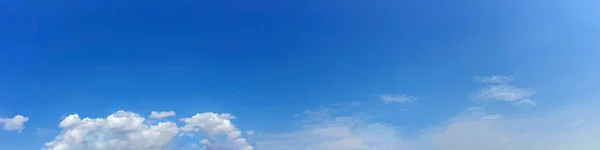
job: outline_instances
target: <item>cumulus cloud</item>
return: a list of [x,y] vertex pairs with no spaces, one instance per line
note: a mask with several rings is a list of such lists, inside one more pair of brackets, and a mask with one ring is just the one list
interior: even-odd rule
[[405,95],[406,94],[384,94],[379,97],[382,102],[387,103],[399,103],[412,101],[417,99],[417,97]]
[[[194,133],[199,132],[203,134],[206,139],[201,140],[201,143],[204,144],[206,149],[211,150],[253,150],[253,147],[245,140],[247,139],[241,137],[241,131],[236,128],[231,122],[230,120],[235,118],[235,116],[228,114],[203,113],[195,115],[189,118],[183,118],[180,120],[186,124],[182,128],[181,126],[181,131],[187,133]],[[217,140],[218,135],[226,135],[226,140],[221,143]]]
[[164,150],[171,140],[178,132],[178,128],[174,122],[161,122],[155,125],[149,125],[144,123],[145,119],[136,113],[123,111],[119,111],[110,115],[106,118],[85,118],[81,119],[78,114],[74,114],[67,116],[64,120],[60,122],[59,126],[62,130],[61,134],[57,136],[54,140],[46,143],[44,149],[49,150],[144,150]]
[[[252,150],[252,147],[241,136],[240,131],[236,129],[230,121],[234,116],[227,114],[204,113],[180,120],[186,124],[180,128],[173,122],[168,121],[153,123],[149,122],[138,114],[132,112],[122,111],[118,111],[105,118],[82,118],[77,114],[73,114],[66,117],[60,122],[59,126],[62,130],[60,134],[52,141],[45,143],[44,150],[152,150],[181,149],[172,144],[173,138],[181,132],[190,133],[202,133],[207,139],[203,142],[205,150],[220,150],[224,149],[231,150]],[[227,139],[223,142],[217,140],[219,134],[227,134]]]
[[167,117],[174,116],[177,114],[173,111],[164,111],[162,112],[152,111],[150,117],[150,118],[157,119],[161,119]]
[[24,123],[30,120],[28,119],[30,118],[21,115],[17,115],[12,118],[0,118],[0,124],[4,130],[13,131],[17,131],[21,132],[24,128]]
[[537,103],[529,98],[531,96],[536,92],[534,90],[521,88],[515,86],[507,83],[505,83],[513,79],[512,78],[508,79],[503,79],[509,77],[493,76],[488,77],[479,77],[485,79],[486,83],[498,83],[494,84],[487,85],[479,89],[472,95],[474,99],[479,100],[487,100],[504,101],[512,103],[517,105],[528,106],[535,106]]
[[[481,108],[470,108],[441,124],[423,129],[416,135],[404,135],[400,133],[401,126],[392,125],[379,122],[369,122],[359,117],[351,116],[341,116],[323,120],[316,123],[305,124],[302,128],[294,132],[284,133],[261,134],[260,138],[256,139],[256,149],[267,150],[384,150],[480,150],[484,149],[489,150],[583,150],[600,148],[600,144],[594,140],[600,138],[600,123],[588,124],[573,124],[569,122],[561,122],[560,119],[541,121],[536,118],[508,118],[499,114],[489,113]],[[550,115],[555,118],[564,118],[564,116],[556,115]]]

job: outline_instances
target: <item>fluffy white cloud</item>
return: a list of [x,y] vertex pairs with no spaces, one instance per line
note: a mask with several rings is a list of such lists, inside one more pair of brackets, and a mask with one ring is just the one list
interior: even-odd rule
[[504,101],[512,103],[517,105],[528,106],[534,106],[538,103],[528,98],[536,92],[533,90],[520,88],[515,86],[507,83],[513,78],[498,76],[491,76],[489,77],[478,77],[485,83],[498,83],[494,84],[487,85],[479,89],[472,95],[474,99],[479,100],[489,100]]
[[[63,131],[52,141],[46,143],[43,149],[48,150],[154,150],[179,149],[182,147],[176,147],[172,143],[174,137],[181,132],[188,133],[201,133],[208,140],[203,140],[204,147],[208,150],[220,150],[224,149],[231,150],[252,150],[252,148],[241,135],[241,131],[237,130],[230,121],[234,116],[227,114],[204,113],[180,120],[186,124],[180,128],[173,122],[167,121],[155,123],[151,123],[137,113],[122,111],[118,111],[105,118],[85,118],[81,119],[78,114],[69,115],[60,122],[59,126]],[[227,135],[227,139],[223,142],[218,139],[221,134]],[[195,145],[197,143],[190,143]]]
[[555,115],[545,116],[556,120],[541,120],[537,118],[507,118],[498,114],[490,114],[481,108],[470,108],[440,125],[424,129],[417,135],[403,135],[399,132],[401,126],[390,125],[383,123],[370,123],[358,117],[350,116],[333,117],[316,122],[308,123],[298,131],[287,133],[262,134],[255,139],[257,149],[266,150],[383,150],[478,150],[484,149],[489,150],[584,150],[600,148],[600,144],[595,140],[600,139],[600,123],[596,122],[592,123],[587,122],[576,124],[556,118],[567,118],[571,115]]
[[[181,131],[185,133],[192,133],[201,132],[206,139],[201,140],[201,143],[205,145],[205,149],[210,150],[253,150],[253,148],[245,139],[240,136],[242,132],[233,125],[230,120],[235,118],[235,116],[228,114],[202,113],[196,115],[189,118],[183,118],[180,120],[186,124],[182,128],[181,126]],[[225,140],[219,143],[218,136],[221,135],[226,135]]]
[[417,98],[417,97],[405,95],[406,94],[394,94],[396,95],[389,94],[385,94],[378,97],[385,103],[397,103],[406,102],[414,100],[418,99]]
[[178,128],[174,122],[160,122],[155,125],[149,125],[144,123],[145,119],[136,113],[119,111],[110,115],[106,118],[95,118],[97,119],[85,118],[81,119],[78,114],[73,114],[66,117],[58,126],[64,130],[52,141],[46,143],[44,149],[51,150],[160,150],[165,149],[171,140],[178,132]]
[[174,116],[177,114],[173,111],[164,111],[162,112],[152,111],[150,117],[150,118],[157,119],[161,119],[167,117]]
[[28,119],[30,118],[21,115],[17,115],[12,118],[0,118],[0,124],[4,130],[13,131],[18,130],[19,132],[23,130],[24,128],[24,123],[30,120]]

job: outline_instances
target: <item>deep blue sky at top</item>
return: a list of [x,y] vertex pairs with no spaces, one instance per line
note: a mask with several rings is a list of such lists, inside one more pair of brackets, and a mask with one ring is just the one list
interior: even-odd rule
[[[400,93],[418,96],[422,101],[409,104],[415,113],[398,116],[407,120],[406,125],[415,127],[446,118],[468,105],[467,94],[479,86],[472,83],[471,77],[478,75],[505,75],[516,76],[519,85],[548,93],[537,98],[552,97],[557,99],[592,94],[591,85],[600,83],[596,78],[600,70],[592,66],[598,57],[598,12],[585,2],[570,3],[558,1],[492,1],[470,0],[458,1],[432,0],[416,1],[385,0],[379,1],[335,0],[277,1],[273,0],[245,1],[222,0],[214,1],[184,0],[169,1],[95,0],[82,0],[27,1],[9,0],[0,2],[0,116],[23,114],[33,118],[28,127],[38,128],[54,127],[63,114],[78,113],[85,116],[101,117],[120,109],[143,113],[155,110],[174,110],[183,116],[208,111],[232,113],[240,118],[239,123],[249,128],[271,128],[269,121],[290,120],[295,113],[320,106],[355,101],[376,101],[379,94]],[[556,91],[552,86],[574,86],[578,89]]]

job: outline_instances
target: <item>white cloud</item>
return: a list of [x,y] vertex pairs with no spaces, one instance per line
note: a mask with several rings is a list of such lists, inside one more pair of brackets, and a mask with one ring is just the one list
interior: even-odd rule
[[[252,148],[241,136],[240,131],[236,129],[230,121],[234,116],[227,114],[202,113],[189,118],[184,118],[180,120],[186,124],[180,128],[173,122],[167,121],[155,123],[151,123],[137,113],[122,111],[118,111],[105,118],[85,118],[81,119],[78,114],[73,114],[66,117],[60,122],[59,126],[62,130],[60,134],[52,141],[46,143],[43,149],[48,150],[154,150],[177,149],[172,143],[174,137],[181,132],[190,133],[201,133],[205,137],[210,139],[206,141],[205,149],[212,150],[223,148],[230,148],[227,150],[252,150]],[[219,134],[226,134],[227,138],[224,143],[216,139]]]
[[406,94],[394,94],[396,95],[389,94],[385,94],[378,97],[385,103],[399,103],[412,101],[417,99],[417,97],[405,95]]
[[497,83],[493,84],[487,85],[479,89],[471,95],[476,100],[487,100],[504,101],[523,106],[535,106],[537,103],[529,98],[531,96],[536,92],[530,89],[523,89],[507,83],[512,79],[512,77],[494,76],[488,77],[479,77],[481,82],[488,83]]
[[17,131],[21,132],[24,128],[24,123],[30,120],[28,119],[30,118],[21,115],[17,115],[12,118],[0,118],[0,124],[4,130],[13,131],[17,130]]
[[[594,116],[598,111],[594,109],[585,109],[579,108],[562,110],[561,113],[548,113],[521,118],[488,112],[482,107],[471,107],[440,124],[420,129],[411,129],[415,134],[403,134],[401,125],[393,125],[382,122],[373,121],[367,116],[335,116],[330,113],[331,109],[325,109],[321,111],[309,111],[305,113],[307,121],[295,131],[275,133],[265,132],[250,137],[249,141],[241,137],[242,132],[231,123],[231,119],[236,119],[232,114],[200,113],[188,118],[179,119],[185,124],[179,128],[175,123],[166,121],[155,124],[148,124],[142,116],[131,112],[119,111],[105,118],[81,118],[76,114],[66,116],[58,126],[64,130],[52,141],[47,143],[45,149],[52,150],[158,150],[192,148],[203,148],[207,150],[251,150],[255,148],[262,150],[396,150],[516,150],[584,150],[600,148],[600,144],[595,140],[600,138],[600,120]],[[183,147],[174,147],[170,144],[175,136],[180,133],[196,135],[203,138],[197,142],[185,143]],[[253,131],[248,131],[246,135],[251,135]],[[255,143],[253,148],[249,143]],[[282,122],[280,126],[287,126]]]
[[484,99],[499,100],[511,102],[516,102],[520,100],[523,100],[530,96],[534,94],[535,92],[531,90],[519,88],[515,86],[511,85],[508,85],[502,84],[500,85],[492,85],[484,87],[478,90],[475,94],[475,96],[479,99]]
[[511,76],[477,76],[473,78],[475,81],[483,83],[498,84],[511,82],[513,79],[513,77]]
[[[307,124],[296,132],[263,134],[256,139],[256,148],[263,150],[379,150],[479,150],[485,149],[490,150],[584,150],[600,148],[600,143],[595,141],[600,137],[600,123],[596,122],[592,125],[586,124],[580,124],[574,125],[569,122],[562,122],[557,119],[553,121],[541,121],[535,118],[506,118],[498,114],[490,114],[480,108],[478,109],[469,109],[444,123],[440,125],[422,129],[419,135],[403,135],[399,132],[401,126],[396,126],[383,123],[370,123],[358,117],[348,116],[333,117],[332,119],[325,119],[321,122]],[[549,118],[562,118],[570,116],[552,115]]]
[[95,118],[97,119],[86,118],[80,119],[79,114],[73,114],[66,117],[59,125],[62,130],[61,134],[57,136],[54,140],[45,144],[45,149],[50,150],[140,150],[144,149],[151,150],[164,150],[171,140],[178,132],[178,128],[174,122],[160,122],[155,125],[144,124],[145,119],[136,113],[119,111],[110,115],[106,118]]
[[166,111],[160,112],[152,111],[150,117],[150,118],[157,119],[161,119],[167,117],[174,116],[177,114],[173,111]]
[[[181,128],[181,132],[190,133],[201,132],[206,139],[201,140],[201,143],[204,144],[206,149],[211,150],[220,150],[224,149],[231,150],[253,150],[253,147],[245,140],[247,139],[241,137],[241,132],[232,124],[230,120],[235,118],[235,116],[228,114],[203,113],[195,115],[189,118],[183,118],[180,120],[186,124]],[[219,143],[217,139],[218,135],[226,135],[226,140]]]

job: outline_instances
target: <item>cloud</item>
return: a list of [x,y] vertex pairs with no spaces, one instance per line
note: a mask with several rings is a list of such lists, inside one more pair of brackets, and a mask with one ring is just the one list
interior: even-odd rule
[[536,102],[531,100],[532,99],[526,98],[525,99],[521,99],[515,102],[515,104],[519,105],[530,106],[534,106],[538,104]]
[[[381,122],[370,122],[365,119],[354,116],[340,116],[314,123],[308,123],[296,131],[287,133],[270,133],[262,134],[255,139],[257,149],[266,150],[385,150],[484,150],[583,150],[600,148],[600,144],[594,140],[600,138],[600,122],[595,122],[591,124],[574,124],[568,121],[563,121],[557,118],[567,118],[576,114],[558,115],[552,114],[526,118],[509,118],[499,114],[490,113],[481,108],[470,108],[452,118],[448,119],[445,123],[422,129],[417,135],[404,135],[400,132],[401,126],[392,125]],[[554,120],[541,121],[537,118],[543,116]]]
[[378,97],[385,103],[399,103],[412,101],[417,99],[417,97],[405,95],[406,94],[394,94],[396,95],[389,94],[385,94]]
[[[201,132],[207,139],[201,140],[201,143],[205,145],[207,150],[253,150],[253,147],[245,140],[247,139],[241,137],[241,131],[236,128],[231,122],[230,120],[235,118],[235,116],[228,114],[203,113],[195,115],[189,118],[183,118],[180,120],[186,124],[181,128],[181,132],[190,133]],[[217,137],[219,135],[226,135],[226,140],[221,143],[218,142]]]
[[12,131],[16,131],[14,130],[21,132],[24,128],[24,123],[30,120],[28,119],[30,118],[21,115],[17,115],[12,118],[0,118],[0,124],[4,130]]
[[132,112],[119,111],[110,115],[106,118],[85,118],[81,119],[78,114],[74,114],[67,116],[64,120],[60,122],[59,126],[63,131],[52,141],[46,143],[44,149],[51,150],[138,150],[146,149],[149,150],[160,150],[165,149],[173,137],[177,134],[179,130],[175,123],[171,122],[161,122],[155,125],[150,125],[144,124],[145,119],[139,115]]
[[177,114],[173,111],[166,111],[160,112],[152,111],[150,117],[150,118],[157,119],[161,119],[167,117],[174,116]]
[[[418,129],[412,129],[410,134],[403,133],[402,124],[395,125],[373,120],[367,114],[355,115],[335,115],[331,113],[335,110],[325,108],[317,111],[307,111],[299,116],[307,119],[300,121],[300,127],[288,132],[263,132],[249,137],[249,141],[242,137],[242,132],[231,121],[235,116],[226,113],[220,114],[210,112],[200,113],[190,117],[179,119],[183,126],[178,126],[173,122],[165,121],[151,124],[138,114],[132,112],[120,111],[112,114],[105,118],[81,118],[76,113],[65,117],[59,126],[63,130],[53,141],[46,143],[46,150],[158,150],[200,148],[207,150],[253,150],[254,148],[262,150],[396,150],[507,150],[584,150],[600,148],[600,144],[596,141],[600,136],[600,121],[594,114],[599,112],[589,104],[587,108],[568,108],[558,111],[520,117],[488,112],[484,107],[470,107],[443,122]],[[183,143],[181,147],[175,147],[172,143],[177,134],[188,134],[203,139],[188,143]],[[247,131],[245,135],[252,135],[253,131]],[[274,122],[285,127],[286,123]]]
[[[504,101],[523,106],[535,106],[537,103],[529,98],[531,96],[536,92],[530,89],[526,89],[520,88],[510,84],[503,82],[499,81],[505,81],[509,79],[501,79],[508,77],[491,76],[485,78],[488,83],[499,83],[497,84],[493,84],[487,85],[479,89],[472,94],[472,97],[476,100],[481,100]],[[495,80],[497,82],[491,82]]]
[[510,76],[476,76],[473,78],[476,82],[485,83],[496,84],[507,83],[512,81],[514,77]]
[[[252,150],[252,147],[247,144],[245,139],[241,138],[240,131],[236,129],[230,121],[234,116],[228,114],[202,113],[189,118],[184,118],[180,120],[186,124],[179,128],[175,122],[166,121],[154,123],[149,122],[138,114],[132,112],[122,111],[118,111],[105,118],[83,118],[82,120],[78,114],[73,114],[66,117],[60,122],[59,126],[62,130],[60,134],[52,141],[45,143],[44,150],[154,150],[179,149],[172,144],[174,137],[180,133],[200,133],[210,140],[205,144],[205,150],[212,150],[224,148],[230,148],[226,150]],[[222,143],[218,139],[218,134],[227,134],[227,139]]]
[[364,118],[357,116],[333,116],[328,109],[314,111],[306,111],[304,114],[307,120],[303,121],[303,126],[298,130],[292,132],[282,133],[262,133],[252,138],[255,141],[257,149],[266,150],[278,150],[282,149],[291,150],[395,150],[403,148],[404,139],[398,133],[398,129],[391,125],[383,123],[372,123],[366,122]]
[[503,100],[501,101],[515,102],[519,100],[523,100],[530,96],[534,94],[535,92],[531,90],[519,88],[515,86],[512,85],[508,85],[502,84],[500,85],[493,85],[484,87],[480,89],[475,93],[477,97],[477,98],[482,99]]

